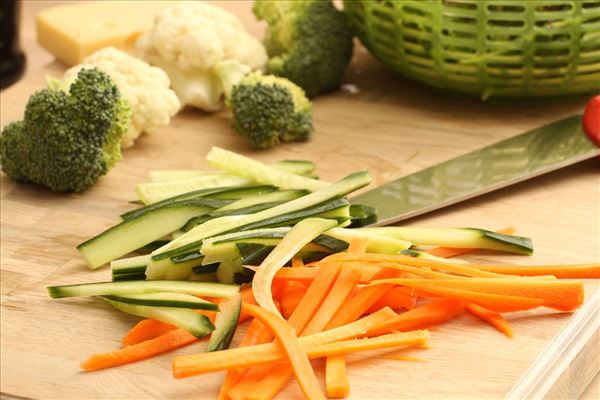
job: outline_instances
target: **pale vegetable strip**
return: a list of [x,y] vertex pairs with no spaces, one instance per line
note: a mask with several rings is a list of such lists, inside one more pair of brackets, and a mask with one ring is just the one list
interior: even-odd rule
[[315,399],[326,399],[321,391],[316,377],[309,360],[306,350],[300,343],[293,328],[283,319],[280,316],[260,307],[252,305],[245,305],[246,311],[269,327],[277,338],[277,343],[283,348],[292,367],[297,380],[302,390],[305,397],[310,400]]
[[[430,254],[438,257],[447,258],[472,252],[482,250],[478,248],[464,248],[442,247],[437,247],[426,251]],[[515,230],[513,227],[509,227],[496,231],[496,232],[501,234],[510,235],[514,234]]]
[[[183,378],[200,374],[224,370],[240,368],[247,368],[258,365],[271,363],[286,359],[285,355],[279,345],[274,342],[251,346],[234,348],[217,352],[178,356],[173,359],[173,373],[176,378]],[[391,309],[386,308],[354,322],[340,327],[312,335],[298,338],[302,346],[310,346],[355,338],[366,333],[371,329],[396,315]]]
[[307,244],[323,232],[337,225],[337,221],[318,218],[309,218],[301,221],[294,226],[261,264],[254,276],[252,284],[252,289],[257,303],[262,307],[280,316],[281,315],[275,306],[271,291],[271,287],[275,274]]

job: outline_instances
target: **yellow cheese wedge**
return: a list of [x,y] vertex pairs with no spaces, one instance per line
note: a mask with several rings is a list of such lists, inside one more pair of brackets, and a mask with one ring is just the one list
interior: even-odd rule
[[113,46],[126,51],[131,51],[138,37],[143,33],[151,28],[157,12],[166,6],[175,4],[175,1],[98,1],[96,2],[84,2],[48,8],[40,12],[37,17],[37,40],[40,45],[54,55],[61,61],[70,66],[78,64],[87,56],[104,47]]

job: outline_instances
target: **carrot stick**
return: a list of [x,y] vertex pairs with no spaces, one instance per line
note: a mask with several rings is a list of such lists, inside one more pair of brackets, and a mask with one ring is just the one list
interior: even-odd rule
[[300,267],[304,267],[304,263],[302,259],[303,258],[295,257],[293,259],[292,257],[291,267],[294,268]]
[[345,354],[369,350],[382,349],[380,348],[415,346],[421,347],[426,346],[429,338],[429,333],[425,330],[416,330],[414,331],[388,334],[372,338],[368,338],[348,340],[312,346],[308,351],[309,358],[318,358],[326,356],[332,356]]
[[435,279],[431,280],[419,279],[394,279],[380,280],[381,283],[394,283],[407,286],[415,285],[422,290],[427,290],[432,287],[454,289],[502,295],[528,297],[542,299],[545,306],[564,311],[571,311],[579,307],[583,302],[584,295],[583,284],[577,281],[540,280],[523,278],[509,279],[470,278],[472,279]]
[[160,336],[172,330],[176,329],[176,327],[172,325],[159,321],[151,319],[145,319],[137,323],[127,334],[122,341],[124,347],[137,344]]
[[[286,281],[297,281],[305,284],[309,284],[314,280],[319,269],[325,262],[323,262],[312,267],[284,268],[278,271],[274,278],[274,282],[285,280]],[[369,283],[374,275],[379,272],[381,268],[364,262],[360,267],[361,275],[360,283]]]
[[513,332],[512,328],[508,322],[502,317],[502,315],[496,312],[488,310],[482,307],[475,304],[469,304],[466,306],[466,310],[486,322],[493,327],[507,336],[511,338],[513,337]]
[[591,263],[589,264],[563,265],[549,265],[527,266],[495,265],[475,265],[478,269],[501,274],[505,274],[527,276],[534,276],[553,275],[560,279],[600,279],[600,263]]
[[[199,374],[223,370],[242,368],[247,368],[258,365],[276,362],[285,359],[285,355],[278,343],[273,342],[251,346],[240,347],[209,353],[201,353],[193,355],[184,355],[175,357],[173,361],[173,373],[176,378],[183,378]],[[391,309],[386,308],[352,323],[333,329],[312,335],[300,337],[299,340],[303,346],[309,346],[351,339],[363,335],[371,329],[396,315]]]
[[106,353],[94,354],[80,365],[84,370],[89,371],[112,367],[138,361],[185,346],[198,340],[195,336],[182,329],[174,329],[158,337],[114,351]]
[[[388,306],[395,310],[403,308],[409,310],[415,307],[417,298],[414,289],[403,287],[395,287],[388,291],[365,312],[371,313],[383,307]],[[368,287],[363,288],[367,289]]]
[[404,332],[419,329],[423,329],[442,324],[452,319],[463,312],[465,305],[464,301],[451,298],[443,298],[415,308],[409,311],[402,313],[367,332],[367,336],[376,336],[395,331],[400,331]]
[[[482,249],[474,248],[464,248],[442,247],[437,247],[426,251],[430,254],[439,257],[444,258],[448,258]],[[509,227],[497,231],[497,233],[510,235],[514,233],[515,229],[513,227]]]
[[297,380],[302,390],[305,397],[310,400],[315,399],[325,399],[309,360],[306,350],[300,343],[293,327],[279,316],[269,311],[258,306],[248,304],[244,306],[249,314],[260,320],[272,330],[278,340],[278,343],[285,352],[293,369]]
[[326,386],[327,396],[333,398],[345,398],[349,396],[350,390],[350,386],[346,370],[346,361],[344,355],[335,355],[326,357]]
[[449,288],[427,284],[435,280],[404,280],[403,285],[412,287],[422,291],[441,296],[462,299],[479,305],[490,310],[498,312],[508,312],[528,310],[539,307],[544,306],[544,300],[538,298],[518,296],[493,294],[481,292]]
[[368,244],[368,238],[366,237],[355,237],[350,240],[349,246],[347,250],[348,253],[361,254],[362,254],[366,253]]
[[282,314],[284,318],[289,319],[289,318],[304,296],[307,290],[307,288],[302,284],[298,282],[291,281],[289,282],[285,291],[281,298],[281,304]]

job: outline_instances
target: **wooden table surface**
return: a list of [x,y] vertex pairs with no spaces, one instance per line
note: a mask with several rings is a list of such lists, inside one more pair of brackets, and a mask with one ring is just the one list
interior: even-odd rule
[[[307,143],[283,145],[269,152],[250,151],[231,128],[227,112],[210,115],[188,109],[176,117],[170,126],[155,135],[143,137],[135,147],[124,152],[124,160],[94,187],[83,194],[56,194],[30,185],[16,184],[1,174],[1,391],[4,396],[32,398],[214,398],[222,377],[221,373],[177,381],[170,377],[171,353],[145,362],[94,373],[80,373],[78,363],[91,354],[118,348],[122,336],[137,319],[120,313],[95,299],[49,300],[44,289],[46,285],[107,280],[108,270],[88,271],[74,246],[114,223],[133,197],[135,183],[146,180],[148,170],[204,168],[203,157],[213,144],[268,161],[286,158],[310,159],[317,162],[322,179],[333,180],[359,168],[369,168],[378,184],[582,110],[586,97],[536,101],[482,103],[476,99],[438,92],[395,75],[357,46],[355,57],[343,80],[359,87],[357,95],[341,91],[314,99],[314,137]],[[432,350],[409,352],[427,362],[413,363],[383,358],[383,353],[352,357],[349,366],[353,398],[503,398],[570,319],[570,315],[546,311],[508,316],[517,336],[511,341],[474,318],[467,315],[432,332]],[[476,226],[495,229],[513,225],[521,234],[533,237],[536,253],[532,257],[486,254],[471,257],[480,261],[516,263],[580,263],[600,260],[600,225],[599,160],[591,160],[407,222],[411,225],[432,226]],[[29,94],[43,85],[46,73],[60,74],[64,68],[35,44],[34,15],[41,9],[57,2],[24,2],[22,42],[29,61],[25,79],[1,93],[1,126],[20,118]],[[255,21],[250,12],[251,2],[230,1],[219,4],[240,16],[252,34],[262,35],[264,27]],[[581,398],[597,398],[599,387],[597,377]],[[280,398],[294,398],[300,395],[295,384],[289,386]],[[203,345],[193,345],[175,353],[187,354],[201,351]],[[559,391],[562,398],[572,398],[578,387]]]

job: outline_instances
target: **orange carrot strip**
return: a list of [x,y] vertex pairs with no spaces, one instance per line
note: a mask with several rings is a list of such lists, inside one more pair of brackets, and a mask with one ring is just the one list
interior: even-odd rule
[[542,299],[545,306],[564,311],[570,311],[576,309],[583,303],[584,295],[584,290],[582,282],[578,281],[541,280],[524,278],[508,279],[470,278],[472,279],[436,279],[432,280],[418,279],[405,279],[381,280],[380,283],[394,283],[407,286],[416,284],[419,289],[427,290],[431,287],[438,287],[502,295],[528,297]]
[[592,263],[588,264],[562,265],[548,265],[526,266],[496,265],[478,265],[474,266],[482,270],[502,274],[518,275],[525,276],[534,276],[553,275],[560,279],[600,279],[600,263]]
[[345,398],[349,396],[350,390],[350,386],[346,371],[346,361],[344,355],[336,355],[326,357],[326,386],[327,396],[333,398]]
[[482,307],[475,304],[469,304],[466,306],[466,310],[489,324],[493,327],[507,336],[511,338],[514,336],[512,328],[508,322],[502,317],[502,315],[496,312],[488,310]]
[[[417,298],[418,297],[415,293],[415,290],[411,288],[401,287],[395,287],[388,291],[365,312],[370,313],[387,306],[395,310],[403,308],[409,310],[415,307]],[[383,284],[378,286],[384,286]],[[367,289],[368,287],[363,288]]]
[[[308,335],[322,331],[333,317],[359,281],[361,276],[360,272],[352,268],[349,268],[341,270],[334,284],[314,315],[301,331],[302,336]],[[258,378],[260,372],[263,377],[259,384],[254,385],[252,391],[258,398],[271,398],[283,388],[291,378],[292,374],[289,365],[283,365],[266,370],[260,370],[254,374],[248,376],[248,381]],[[293,314],[289,321],[292,326],[298,327]]]
[[[191,356],[179,356],[174,359],[174,377],[180,378],[218,371],[242,365],[246,367],[250,365],[257,365],[267,363],[282,363],[285,359],[286,355],[283,349],[276,343],[270,343],[243,348],[250,358],[237,358],[239,352],[234,353],[238,348],[199,354]],[[352,339],[323,343],[313,343],[302,339],[308,339],[312,336],[301,337],[297,339],[309,358],[317,358],[392,347],[406,347],[413,346],[425,348],[429,338],[429,333],[425,329],[407,332],[388,334],[373,338]],[[257,398],[257,392],[249,393],[243,397]],[[193,365],[184,359],[194,357]],[[268,352],[264,350],[269,347]]]
[[[480,250],[481,249],[475,248],[464,248],[442,247],[437,247],[426,251],[430,254],[439,257],[444,258],[448,258],[467,253]],[[496,231],[497,233],[510,235],[514,233],[515,229],[513,227],[509,227]]]
[[[310,284],[315,279],[319,269],[322,264],[320,264],[313,267],[307,267],[309,266],[294,268],[283,268],[276,273],[274,280],[274,282],[285,280],[288,281],[297,281],[306,284]],[[364,262],[360,267],[361,275],[360,283],[369,283],[372,279],[373,276],[379,272],[381,268]]]
[[350,240],[349,246],[347,250],[348,253],[362,254],[366,253],[368,244],[368,238],[366,237],[355,237]]
[[128,346],[137,344],[160,336],[172,330],[176,329],[176,327],[172,325],[159,321],[151,319],[145,319],[137,323],[127,334],[122,340],[123,346]]
[[442,324],[452,319],[464,311],[465,305],[464,301],[458,299],[448,298],[443,298],[415,308],[409,311],[402,313],[367,332],[367,336],[377,336],[394,331],[409,331],[419,329],[423,329]]
[[[173,373],[176,378],[183,378],[205,373],[238,368],[247,368],[258,365],[285,361],[285,354],[278,343],[272,342],[251,346],[232,348],[216,352],[177,356],[173,360]],[[371,329],[396,315],[391,309],[386,308],[347,325],[312,335],[302,337],[298,339],[303,346],[310,346],[352,339],[362,335]]]
[[94,354],[85,361],[81,363],[81,368],[87,371],[91,371],[106,368],[117,366],[149,358],[153,356],[167,352],[192,343],[198,340],[195,336],[182,329],[174,329],[158,337],[114,351],[106,353]]
[[305,397],[310,400],[315,399],[325,399],[309,360],[306,350],[300,343],[293,327],[279,316],[269,311],[258,306],[248,304],[244,306],[249,314],[260,320],[272,330],[278,341],[277,343],[283,348],[293,369],[297,380],[302,390]]
[[428,268],[455,274],[472,277],[503,277],[503,275],[497,274],[479,269],[475,265],[450,263],[442,262],[435,260],[431,260],[401,255],[381,254],[372,253],[360,254],[336,253],[327,257],[322,261],[336,261],[341,262],[356,261],[366,263],[373,263],[377,266],[382,263],[387,263],[385,268],[395,268],[393,264],[399,264],[405,266]]
[[304,267],[304,263],[302,259],[302,258],[297,257],[293,257],[291,263],[291,267],[294,268],[300,267]]
[[304,285],[298,282],[290,281],[292,282],[288,282],[287,288],[283,295],[282,295],[280,303],[281,303],[282,314],[284,318],[289,319],[289,318],[304,296],[308,288]]
[[[405,282],[404,285],[416,288],[421,291],[426,292],[440,296],[462,299],[475,303],[490,310],[498,312],[508,312],[529,310],[535,308],[540,307],[544,305],[544,300],[537,298],[518,296],[493,294],[481,292],[455,289],[415,282],[411,283]],[[426,282],[433,282],[433,280],[426,280]]]

